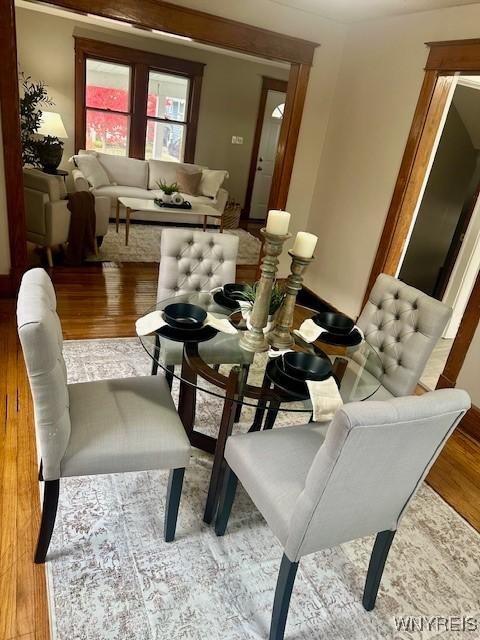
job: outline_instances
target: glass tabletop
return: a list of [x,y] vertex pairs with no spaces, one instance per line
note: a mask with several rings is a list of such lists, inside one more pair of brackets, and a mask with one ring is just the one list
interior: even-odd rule
[[[163,310],[170,304],[183,302],[197,305],[221,319],[227,318],[237,330],[236,335],[202,329],[201,333],[175,330],[168,326],[161,329],[155,334],[140,337],[140,341],[148,354],[162,368],[171,372],[174,364],[173,376],[182,384],[193,386],[197,390],[250,407],[261,407],[274,404],[281,411],[309,412],[312,407],[306,384],[293,381],[278,371],[278,363],[273,361],[283,356],[273,356],[272,352],[254,353],[245,351],[240,345],[241,332],[246,330],[246,322],[239,310],[233,311],[215,300],[213,292],[196,292],[175,296],[161,301],[147,311]],[[328,356],[343,402],[362,401],[372,396],[381,385],[382,363],[375,349],[364,340],[355,345],[331,344],[319,339],[313,343],[305,342],[297,335],[293,350]],[[293,329],[298,328],[304,320],[315,315],[319,312],[297,304],[295,308]],[[233,391],[228,382],[232,367],[236,367],[239,383]]]

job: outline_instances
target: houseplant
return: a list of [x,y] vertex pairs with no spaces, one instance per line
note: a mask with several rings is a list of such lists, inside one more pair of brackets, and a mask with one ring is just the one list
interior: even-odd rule
[[[285,296],[285,290],[276,280],[273,285],[269,308],[267,325],[264,329],[264,333],[268,333],[273,328],[274,324],[275,315],[282,304]],[[257,295],[258,281],[254,283],[246,285],[245,290],[237,295],[244,299],[246,304],[242,306],[246,314],[247,327],[249,322],[249,316]]]
[[23,94],[20,100],[20,111],[22,156],[23,164],[35,167],[41,167],[47,170],[58,166],[62,156],[63,148],[63,142],[55,136],[45,136],[39,139],[38,132],[41,124],[42,114],[40,107],[45,106],[51,107],[55,104],[48,95],[44,81],[32,81],[31,77],[21,72],[21,88]]
[[176,182],[169,184],[163,180],[159,180],[157,184],[159,188],[163,193],[163,197],[162,199],[164,203],[171,203],[173,195],[179,192],[179,186]]

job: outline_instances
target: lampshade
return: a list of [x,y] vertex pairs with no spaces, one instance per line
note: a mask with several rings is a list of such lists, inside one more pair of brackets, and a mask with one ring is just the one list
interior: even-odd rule
[[42,112],[40,124],[38,131],[39,134],[44,135],[48,135],[66,139],[69,138],[66,131],[60,114],[53,112]]

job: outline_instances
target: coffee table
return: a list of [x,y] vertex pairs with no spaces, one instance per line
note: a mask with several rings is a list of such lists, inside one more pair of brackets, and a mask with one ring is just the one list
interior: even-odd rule
[[125,245],[128,246],[131,213],[139,211],[147,213],[159,213],[177,215],[180,213],[183,216],[203,216],[203,230],[206,230],[207,222],[207,218],[220,218],[220,233],[223,233],[223,213],[208,205],[197,204],[192,205],[192,209],[181,209],[170,207],[160,207],[153,200],[149,199],[126,197],[120,197],[117,199],[116,218],[116,230],[118,234],[120,219],[120,205],[124,206],[126,211],[125,222],[126,228],[125,241]]

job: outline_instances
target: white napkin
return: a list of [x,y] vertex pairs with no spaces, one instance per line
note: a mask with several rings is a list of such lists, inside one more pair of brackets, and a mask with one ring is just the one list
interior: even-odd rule
[[313,418],[315,422],[324,422],[332,420],[335,413],[343,404],[337,385],[333,376],[325,380],[319,381],[307,380],[307,385],[312,403],[313,409]]
[[310,343],[316,341],[322,333],[328,332],[326,328],[321,327],[315,323],[312,319],[306,319],[301,325],[299,329],[292,332],[298,335],[305,341]]
[[[318,325],[311,319],[306,319],[302,324],[298,330],[294,330],[293,333],[297,334],[305,341],[310,343],[316,341],[323,333],[328,332],[328,330]],[[351,333],[356,330],[360,335],[363,342],[365,339],[363,332],[356,324],[350,332]]]
[[270,347],[268,351],[268,357],[270,358],[274,358],[279,356],[283,356],[286,353],[293,351],[292,349],[274,349]]
[[[153,333],[167,324],[163,318],[162,311],[156,310],[140,318],[136,322],[136,331],[138,336],[144,336]],[[232,325],[228,319],[224,318],[216,318],[212,313],[207,313],[207,317],[205,323],[222,332],[230,334],[236,334],[237,330]]]

